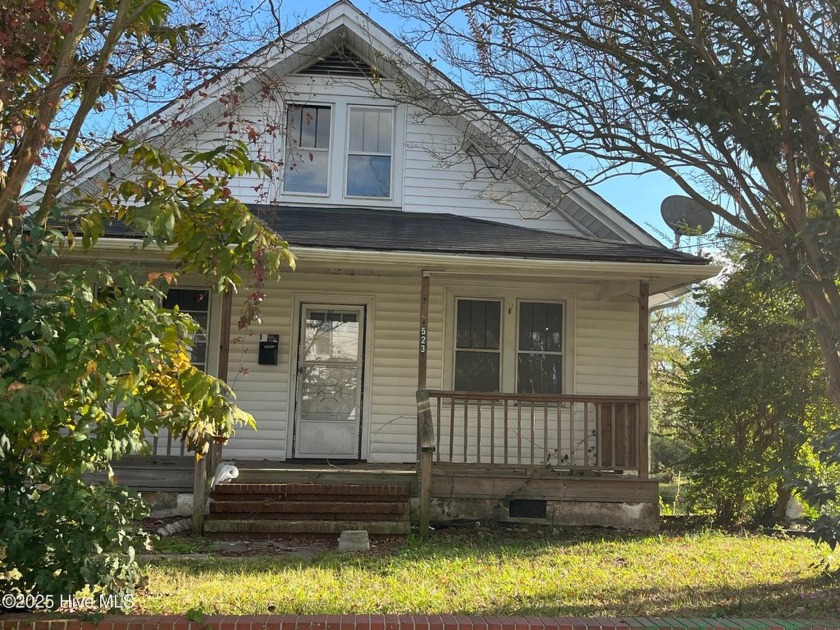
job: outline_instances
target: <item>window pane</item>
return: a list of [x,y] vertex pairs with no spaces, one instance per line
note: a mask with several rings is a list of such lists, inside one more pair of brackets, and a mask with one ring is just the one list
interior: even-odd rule
[[303,353],[306,361],[328,362],[333,361],[356,361],[358,357],[359,335],[359,325],[357,321],[356,313],[326,312],[309,312],[305,324]]
[[501,303],[497,301],[471,300],[457,300],[457,325],[456,348],[493,349],[500,349],[500,325]]
[[300,146],[301,124],[302,108],[297,106],[289,106],[287,112],[287,130],[286,145],[287,147],[292,146],[296,147]]
[[192,347],[190,351],[190,358],[193,365],[199,369],[204,370],[207,358],[207,335],[209,300],[209,292],[205,290],[193,289],[170,289],[163,301],[163,308],[173,309],[177,306],[181,312],[187,312],[196,322],[200,328],[192,334]]
[[286,154],[283,187],[285,191],[296,192],[326,194],[328,190],[328,162],[329,154],[325,151],[309,151],[305,149],[289,149]]
[[330,107],[290,105],[287,112],[287,130],[286,147],[329,149],[331,113]]
[[523,302],[520,304],[519,321],[519,349],[547,352],[562,352],[562,305],[547,303]]
[[207,311],[209,302],[209,294],[207,290],[187,289],[173,289],[168,291],[163,303],[164,308],[172,309],[177,305],[181,311]]
[[392,112],[380,112],[378,117],[379,127],[377,152],[391,154],[392,124]]
[[391,154],[391,144],[393,112],[389,110],[369,110],[351,109],[349,119],[350,128],[349,135],[349,152],[354,153],[370,153]]
[[346,194],[350,196],[379,197],[390,197],[391,167],[391,158],[385,156],[348,155],[347,187]]
[[500,354],[495,352],[481,352],[456,350],[454,388],[458,391],[495,392],[500,391]]
[[561,355],[555,355],[520,353],[518,357],[517,381],[517,392],[529,394],[562,394],[562,363],[563,359]]
[[315,146],[318,148],[328,149],[330,144],[330,137],[331,113],[329,108],[324,107],[318,109],[317,119],[316,138]]
[[363,152],[363,138],[364,112],[358,109],[351,109],[349,116],[349,152]]

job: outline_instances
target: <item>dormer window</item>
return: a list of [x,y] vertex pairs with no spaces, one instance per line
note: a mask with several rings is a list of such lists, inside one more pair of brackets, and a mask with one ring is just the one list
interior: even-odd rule
[[288,105],[283,189],[287,192],[321,195],[329,195],[329,175],[331,124],[331,108],[327,106],[295,105]]
[[350,106],[348,121],[348,144],[345,194],[350,197],[390,198],[392,183],[392,164],[394,125],[394,112],[392,108]]

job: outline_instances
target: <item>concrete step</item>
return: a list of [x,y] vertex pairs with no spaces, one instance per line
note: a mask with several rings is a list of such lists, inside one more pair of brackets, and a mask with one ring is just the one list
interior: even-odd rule
[[216,520],[210,519],[205,522],[204,532],[212,537],[247,537],[251,536],[260,537],[277,535],[310,534],[338,534],[346,530],[364,530],[373,535],[408,535],[411,531],[409,521],[384,521],[362,520],[353,521],[299,520],[270,520],[222,519]]

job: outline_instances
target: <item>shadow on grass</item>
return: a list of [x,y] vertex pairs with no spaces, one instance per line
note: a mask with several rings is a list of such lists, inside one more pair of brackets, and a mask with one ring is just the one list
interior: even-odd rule
[[[335,613],[410,612],[495,615],[652,616],[706,616],[832,618],[840,617],[840,582],[798,565],[786,577],[783,571],[762,582],[762,572],[755,573],[755,567],[784,567],[771,557],[751,558],[747,552],[727,563],[719,560],[727,545],[735,549],[743,539],[707,532],[694,535],[638,534],[608,530],[533,530],[501,527],[438,532],[427,541],[409,540],[389,555],[349,555],[326,551],[312,560],[284,555],[163,561],[159,566],[162,571],[173,569],[185,583],[191,578],[198,584],[217,579],[218,574],[259,576],[280,595],[285,587],[283,572],[300,568],[321,571],[330,585],[342,579],[343,572],[353,570],[357,582],[346,586],[362,591],[378,579],[387,584],[396,579],[398,585],[359,597],[351,607],[335,609],[335,594],[319,602],[318,587],[314,584],[306,602],[289,603],[288,613],[315,612]],[[681,574],[703,563],[704,543],[713,540],[720,544],[708,552],[717,554],[694,585],[687,585]],[[416,592],[421,588],[441,590],[424,601]],[[680,561],[664,569],[664,554],[679,555]],[[507,581],[494,582],[494,572],[509,572]],[[422,586],[418,583],[432,570],[436,577]],[[634,542],[650,543],[633,552]],[[448,587],[434,582],[451,577]],[[517,579],[521,579],[522,588],[509,588]],[[539,574],[546,569],[551,573],[550,581]],[[476,591],[462,598],[461,588]],[[659,580],[655,587],[639,586],[652,581]],[[255,600],[255,614],[264,612]]]
[[769,617],[840,619],[840,583],[826,576],[821,575],[782,583],[762,584],[743,588],[725,587],[709,589],[681,588],[670,589],[648,588],[632,588],[624,591],[618,599],[590,604],[574,604],[567,606],[557,600],[557,592],[545,591],[532,599],[532,603],[517,606],[515,610],[502,604],[480,613],[486,615],[528,615],[596,617],[601,616],[718,617],[764,618]]

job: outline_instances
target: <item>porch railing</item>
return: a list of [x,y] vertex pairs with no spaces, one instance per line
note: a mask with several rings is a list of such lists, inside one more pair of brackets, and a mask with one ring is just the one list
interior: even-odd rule
[[150,445],[150,453],[152,456],[173,457],[182,457],[188,454],[185,442],[181,437],[172,435],[167,429],[161,429],[158,434],[147,434],[146,438]]
[[428,390],[435,445],[433,462],[498,465],[535,466],[584,471],[613,471],[641,473],[640,463],[648,460],[642,456],[642,449],[647,450],[647,437],[642,435],[641,424],[644,398],[624,396],[546,395],[486,393]]

